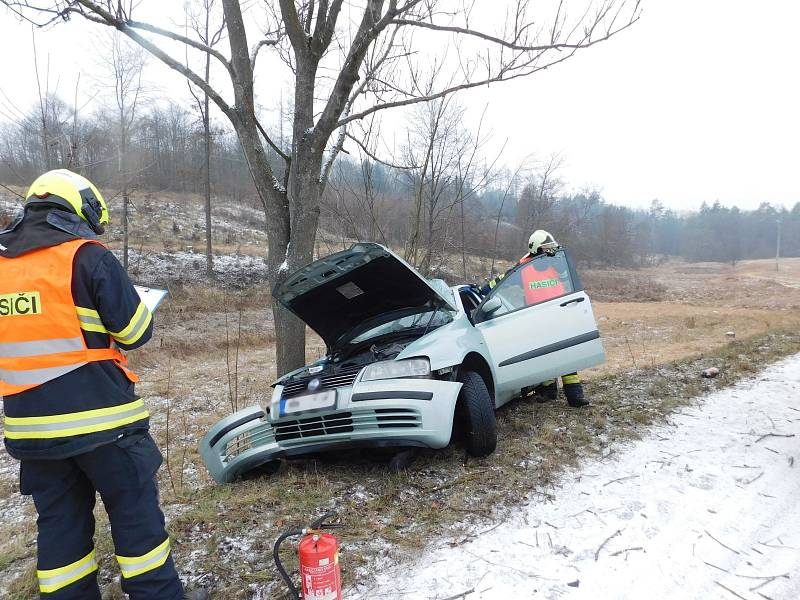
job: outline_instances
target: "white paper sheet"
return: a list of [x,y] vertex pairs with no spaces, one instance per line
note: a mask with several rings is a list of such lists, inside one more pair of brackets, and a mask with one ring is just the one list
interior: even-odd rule
[[154,312],[158,306],[166,296],[168,292],[167,290],[134,285],[134,287],[142,300],[150,312]]

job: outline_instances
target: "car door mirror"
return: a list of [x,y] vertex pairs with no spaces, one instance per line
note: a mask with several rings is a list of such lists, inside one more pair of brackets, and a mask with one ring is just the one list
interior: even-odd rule
[[498,310],[503,305],[500,299],[496,297],[492,297],[485,302],[481,308],[481,312],[488,316],[492,314]]

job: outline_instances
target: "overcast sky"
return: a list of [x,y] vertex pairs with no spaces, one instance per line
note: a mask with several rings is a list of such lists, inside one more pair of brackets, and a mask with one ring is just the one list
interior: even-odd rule
[[[761,201],[790,206],[800,201],[800,55],[796,43],[800,3],[794,0],[645,0],[641,21],[610,41],[584,51],[569,61],[529,78],[463,95],[460,100],[469,106],[468,120],[474,124],[488,102],[487,120],[495,147],[507,143],[502,162],[512,169],[531,153],[540,158],[559,151],[566,161],[561,175],[573,187],[598,186],[608,201],[646,207],[654,197],[675,209],[696,209],[703,200],[754,209]],[[95,85],[92,73],[98,71],[92,41],[97,30],[84,24],[70,23],[36,34],[41,72],[49,57],[52,82],[59,78],[58,91],[70,102],[78,71],[85,86]],[[30,26],[18,23],[0,8],[0,91],[0,106],[29,107],[36,99]],[[179,80],[152,60],[151,76],[164,88]],[[179,93],[185,96],[185,85],[180,84]]]

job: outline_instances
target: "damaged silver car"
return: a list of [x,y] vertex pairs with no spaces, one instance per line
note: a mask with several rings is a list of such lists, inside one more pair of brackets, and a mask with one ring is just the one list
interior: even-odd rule
[[[274,468],[280,459],[338,451],[348,448],[442,448],[458,437],[472,456],[486,456],[495,450],[497,440],[494,410],[541,382],[604,362],[604,353],[590,303],[567,252],[563,249],[516,267],[484,298],[472,286],[449,286],[440,280],[427,280],[400,257],[377,243],[359,243],[344,251],[320,259],[293,274],[273,292],[275,298],[317,332],[327,345],[326,357],[276,380],[268,407],[253,406],[226,417],[213,426],[201,442],[200,452],[215,481],[228,482],[255,468]],[[559,296],[536,303],[526,291],[525,267],[558,273]]]

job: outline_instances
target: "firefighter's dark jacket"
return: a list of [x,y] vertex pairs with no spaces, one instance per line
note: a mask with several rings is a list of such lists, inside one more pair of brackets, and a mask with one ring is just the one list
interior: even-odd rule
[[[22,417],[79,412],[136,401],[134,385],[113,362],[104,360],[90,363],[35,388],[3,398],[4,411],[7,417]],[[121,264],[109,250],[97,244],[85,244],[76,253],[73,264],[72,294],[75,305],[97,310],[109,331],[121,331],[130,322],[140,303],[140,299]],[[15,258],[35,250],[54,246],[80,238],[91,239],[95,237],[90,228],[76,215],[45,205],[33,205],[28,207],[22,220],[0,235],[0,256]],[[148,418],[115,429],[63,438],[45,439],[4,439],[9,454],[18,459],[61,459],[80,454],[114,441],[122,435],[149,428]],[[83,330],[83,335],[88,348],[108,348],[111,342],[108,334]],[[134,344],[117,344],[123,351],[139,347],[151,339],[153,322]]]

